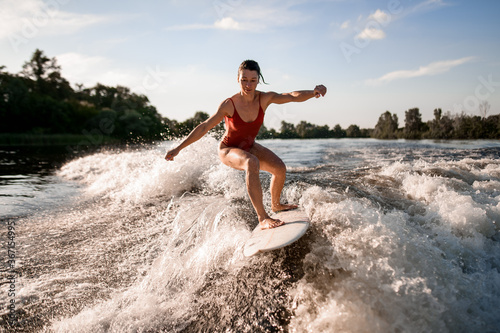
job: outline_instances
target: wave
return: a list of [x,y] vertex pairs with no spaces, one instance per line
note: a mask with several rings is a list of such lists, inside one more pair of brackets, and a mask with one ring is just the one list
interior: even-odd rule
[[[304,203],[313,219],[314,225],[321,237],[311,246],[312,250],[305,258],[304,265],[308,272],[293,291],[295,316],[291,323],[292,331],[324,332],[335,331],[370,332],[404,331],[408,332],[427,331],[431,332],[484,331],[497,331],[500,320],[494,309],[500,305],[500,259],[499,233],[500,191],[498,174],[500,163],[496,160],[466,160],[431,164],[421,161],[410,163],[395,162],[378,172],[368,174],[365,181],[372,186],[384,186],[384,191],[389,190],[393,200],[404,201],[404,209],[382,209],[367,198],[349,198],[318,187],[310,189],[303,196]],[[435,176],[436,170],[448,177]]]
[[[108,151],[73,160],[62,167],[57,176],[81,185],[81,197],[66,208],[44,213],[19,226],[20,243],[31,244],[24,249],[27,264],[36,274],[26,272],[23,282],[24,311],[28,313],[42,312],[47,331],[66,332],[190,332],[194,331],[385,332],[415,332],[496,331],[500,325],[500,253],[499,236],[500,206],[500,161],[489,156],[464,157],[458,153],[447,159],[439,158],[443,153],[418,151],[418,158],[400,158],[407,155],[406,147],[369,149],[324,147],[330,142],[320,142],[313,153],[296,141],[297,149],[315,158],[320,165],[299,164],[300,155],[290,156],[289,175],[283,194],[284,200],[299,203],[306,211],[312,222],[310,230],[301,240],[281,250],[249,258],[243,256],[241,247],[258,221],[246,193],[243,173],[224,166],[218,161],[215,139],[208,137],[182,151],[173,163],[162,159],[172,142],[132,151]],[[264,202],[270,206],[269,177],[263,173]]]
[[138,203],[153,200],[158,197],[167,197],[176,196],[186,192],[210,191],[214,193],[224,193],[228,198],[241,197],[244,193],[244,180],[238,172],[220,163],[218,159],[215,139],[206,137],[196,144],[184,149],[174,162],[166,162],[163,158],[166,149],[176,142],[171,142],[148,149],[139,148],[135,151],[112,151],[100,153],[80,158],[64,165],[58,174],[67,180],[77,181],[86,185],[86,194],[90,197],[98,196],[120,201]]

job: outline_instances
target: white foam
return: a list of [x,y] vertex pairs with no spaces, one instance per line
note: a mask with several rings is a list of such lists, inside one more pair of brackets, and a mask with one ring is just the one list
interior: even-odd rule
[[[161,252],[146,270],[146,275],[124,290],[113,294],[110,299],[84,310],[74,317],[58,320],[53,323],[52,329],[57,332],[132,332],[154,330],[160,327],[167,327],[178,324],[192,306],[194,294],[200,287],[211,269],[232,265],[243,258],[241,249],[250,232],[245,223],[236,217],[235,208],[229,208],[221,198],[208,198],[193,196],[174,203],[178,206],[177,212],[169,227],[170,232],[165,233],[154,243],[161,248]],[[124,261],[123,266],[132,264]]]
[[58,174],[62,177],[87,184],[86,190],[87,196],[94,197],[99,196],[121,201],[146,202],[155,197],[171,197],[195,189],[202,190],[204,186],[209,186],[211,191],[223,192],[228,198],[237,197],[244,195],[241,174],[237,171],[225,166],[219,161],[217,153],[217,144],[214,138],[207,136],[182,151],[173,161],[168,162],[164,160],[165,151],[177,143],[173,142],[169,145],[163,145],[157,149],[142,149],[137,151],[115,152],[107,152],[84,157],[66,164]]
[[[366,178],[397,186],[391,191],[399,191],[420,208],[408,209],[412,214],[396,210],[387,211],[374,205],[366,198],[357,198],[315,187],[309,188],[302,197],[302,202],[312,217],[313,228],[324,237],[317,240],[303,262],[307,274],[290,294],[294,299],[294,317],[289,325],[292,332],[319,332],[334,331],[357,332],[473,331],[481,327],[488,329],[477,318],[490,323],[499,322],[491,310],[499,306],[500,248],[492,236],[498,232],[498,218],[499,196],[490,195],[497,192],[495,174],[499,163],[476,169],[469,161],[439,163],[440,173],[453,172],[458,178],[434,176],[436,165],[417,160],[416,162],[396,162],[374,174],[369,174]],[[478,163],[493,163],[489,160]]]
[[[85,309],[63,312],[63,318],[55,316],[48,331],[65,332],[112,332],[181,331],[189,321],[200,316],[200,295],[206,286],[219,283],[217,272],[222,271],[230,276],[222,287],[206,292],[204,302],[221,303],[231,291],[231,283],[244,282],[261,267],[282,260],[287,264],[301,264],[305,275],[279,292],[293,300],[291,308],[284,309],[293,314],[288,329],[292,332],[389,332],[494,331],[500,323],[497,310],[500,306],[500,248],[498,244],[498,222],[500,214],[499,162],[495,160],[422,161],[384,161],[352,174],[340,180],[350,191],[329,186],[318,177],[332,177],[333,169],[315,170],[315,177],[299,174],[299,184],[288,185],[283,192],[284,201],[300,202],[313,222],[307,238],[310,248],[304,259],[274,253],[249,260],[243,258],[241,249],[250,232],[250,223],[257,223],[244,212],[252,209],[246,194],[243,174],[218,162],[215,139],[205,138],[181,152],[174,162],[163,161],[163,155],[172,142],[153,148],[135,151],[101,153],[71,162],[59,174],[66,179],[81,182],[88,200],[65,211],[36,218],[36,228],[30,228],[26,222],[19,225],[19,244],[31,244],[19,252],[36,262],[50,259],[47,273],[21,280],[21,300],[37,302],[50,295],[59,307],[66,297],[87,297],[94,289],[102,293],[97,298],[85,299]],[[255,291],[267,297],[278,291],[265,289],[271,285],[265,276],[254,285],[263,288]],[[254,304],[254,294],[239,296],[250,307],[260,307],[262,302]],[[277,266],[279,280],[288,273]],[[238,315],[228,310],[224,315],[238,319]],[[246,275],[231,274],[244,268]],[[100,272],[110,275],[100,280]],[[267,192],[264,201],[269,204]]]

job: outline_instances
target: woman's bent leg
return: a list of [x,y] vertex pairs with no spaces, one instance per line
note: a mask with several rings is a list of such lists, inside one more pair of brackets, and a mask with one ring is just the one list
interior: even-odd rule
[[269,172],[272,174],[270,187],[272,206],[272,210],[275,212],[297,208],[297,205],[281,204],[281,195],[286,179],[286,166],[280,158],[269,149],[259,144],[255,143],[251,151],[259,160],[261,170]]
[[222,162],[227,165],[238,170],[242,170],[246,172],[246,184],[248,193],[253,206],[258,216],[259,222],[262,228],[273,228],[283,224],[281,221],[270,218],[264,207],[262,189],[259,176],[260,168],[260,160],[254,155],[238,148],[226,147],[228,148],[221,147],[219,150],[219,156]]
[[260,170],[259,163],[258,159],[254,156],[250,156],[244,163],[244,169],[246,173],[246,181],[247,191],[249,195],[251,201],[258,216],[259,222],[264,220],[269,217],[264,207],[263,200],[263,195],[259,175]]

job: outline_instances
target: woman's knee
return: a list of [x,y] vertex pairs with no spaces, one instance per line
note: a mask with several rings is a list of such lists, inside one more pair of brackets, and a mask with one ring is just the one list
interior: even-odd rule
[[245,166],[245,171],[250,172],[259,172],[260,168],[260,162],[258,158],[254,156],[251,156],[247,158],[244,164]]
[[271,173],[277,176],[282,176],[286,174],[286,166],[284,162],[280,159],[273,165],[273,170]]

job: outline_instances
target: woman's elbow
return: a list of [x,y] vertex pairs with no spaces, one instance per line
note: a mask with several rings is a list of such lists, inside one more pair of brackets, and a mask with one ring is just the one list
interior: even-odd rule
[[197,126],[198,131],[204,135],[205,134],[209,132],[214,126],[212,126],[212,124],[206,121],[201,123]]

